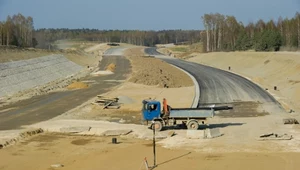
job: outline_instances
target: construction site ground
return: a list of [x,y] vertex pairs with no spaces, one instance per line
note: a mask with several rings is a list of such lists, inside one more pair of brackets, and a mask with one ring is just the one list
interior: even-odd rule
[[[230,52],[226,53],[222,52],[216,52],[218,53],[201,54],[197,53],[191,54],[192,58],[189,59],[189,61],[196,62],[202,64],[207,65],[218,68],[238,74],[248,78],[252,81],[256,83],[273,95],[282,105],[288,112],[293,111],[300,113],[300,108],[298,103],[300,102],[300,60],[300,54],[297,52]],[[276,91],[274,88],[276,85]]]
[[[138,84],[129,80],[138,74],[128,76],[127,81],[123,82],[108,92],[102,95],[115,97],[124,95],[130,99],[130,104],[123,104],[119,110],[104,110],[99,105],[90,104],[96,99],[93,98],[61,115],[50,120],[32,125],[26,128],[42,128],[46,130],[44,133],[22,139],[15,144],[0,150],[0,169],[7,170],[22,169],[26,170],[36,169],[44,170],[53,169],[51,165],[60,164],[64,166],[60,169],[145,169],[144,157],[147,157],[149,165],[153,165],[152,142],[152,130],[140,124],[141,114],[141,100],[147,98],[153,98],[161,101],[164,97],[168,99],[168,104],[174,107],[190,107],[194,96],[194,87],[188,79],[180,88],[173,88],[171,84],[175,84],[184,77],[179,73],[180,77],[172,77],[176,83],[170,83],[170,88],[162,88],[158,85],[149,85],[147,81]],[[249,170],[255,169],[278,170],[286,169],[290,170],[299,168],[300,129],[299,125],[284,125],[282,119],[290,117],[297,117],[297,113],[287,114],[276,114],[233,117],[214,117],[208,121],[209,128],[219,128],[223,135],[217,138],[209,139],[188,139],[186,135],[187,129],[168,129],[157,134],[159,136],[166,136],[171,131],[175,132],[174,136],[157,140],[157,169],[209,169],[213,170],[222,169],[238,170],[242,169]],[[151,64],[160,65],[168,73],[161,77],[161,71],[153,72],[158,75],[153,77],[159,81],[170,73],[177,75],[176,71],[165,63],[149,58],[144,61],[142,56],[132,64],[132,72],[142,72],[137,69],[144,69],[143,65],[150,65],[147,69],[151,68]],[[271,140],[263,141],[257,140],[259,136],[267,133],[288,134],[293,136],[292,140]],[[112,137],[105,137],[100,135],[107,130],[120,130],[127,129],[134,131],[126,135],[117,136],[118,144],[112,144]],[[75,127],[91,127],[90,131],[81,133],[77,135],[64,134],[60,132],[62,128]],[[143,55],[142,48],[135,48],[124,53],[132,60]],[[206,126],[201,126],[199,131],[203,130]]]
[[[293,133],[296,138],[290,141],[259,141],[255,140],[262,127],[256,125],[262,125],[269,117],[261,119],[227,119],[231,125],[220,124],[215,126],[221,127],[224,136],[213,139],[189,139],[185,138],[186,130],[175,130],[176,135],[162,140],[158,140],[156,151],[157,157],[157,165],[156,169],[173,169],[177,170],[189,167],[189,169],[209,169],[214,170],[221,169],[236,170],[243,169],[247,170],[258,169],[275,170],[290,169],[298,169],[300,156],[299,151],[299,128],[297,133]],[[133,134],[117,137],[118,144],[112,144],[112,137],[101,137],[93,135],[70,135],[48,132],[21,140],[16,144],[3,149],[0,152],[1,159],[0,168],[9,170],[20,169],[29,170],[31,169],[44,170],[52,169],[50,165],[63,165],[62,169],[145,169],[144,157],[147,158],[149,165],[153,165],[153,159],[151,135],[152,131],[142,126],[120,125],[120,128],[134,128]],[[107,129],[116,129],[116,123],[96,122],[82,122],[67,121],[59,123],[72,126],[88,124],[92,126],[96,123],[100,127],[105,127],[98,129],[102,132]],[[272,129],[274,121],[265,125],[265,131],[271,130],[273,132],[278,128]],[[148,140],[136,138],[147,132],[150,138]],[[245,124],[233,123],[245,121]],[[285,129],[292,129],[296,127],[283,128]],[[48,123],[47,127],[52,127]]]
[[[81,108],[85,108],[82,115],[78,116],[80,112],[76,113],[76,115],[64,114],[62,116],[68,115],[67,117],[86,119],[108,120],[117,117],[116,119],[121,119],[127,117],[127,122],[137,122],[137,119],[140,119],[140,115],[139,111],[141,107],[141,103],[142,99],[149,98],[160,100],[164,97],[169,98],[170,104],[186,107],[190,107],[192,101],[194,97],[194,89],[193,84],[189,81],[189,77],[180,71],[167,64],[155,59],[147,59],[145,63],[143,57],[139,58],[137,62],[133,63],[132,68],[135,72],[143,72],[144,67],[140,67],[141,65],[156,66],[163,68],[166,75],[160,77],[161,72],[156,72],[152,73],[154,82],[158,82],[167,75],[171,75],[169,69],[180,76],[175,76],[168,78],[171,81],[166,81],[166,83],[172,82],[173,84],[169,85],[170,88],[160,88],[159,85],[152,84],[152,86],[142,85],[148,83],[145,81],[140,81],[139,84],[124,81],[133,77],[138,78],[139,75],[135,76],[130,76],[130,67],[124,57],[116,56],[109,56],[102,60],[102,55],[107,46],[102,44],[98,44],[85,49],[85,52],[92,54],[96,52],[98,60],[93,59],[98,65],[99,57],[101,61],[99,67],[100,70],[104,70],[111,64],[115,64],[115,70],[113,70],[113,74],[102,75],[94,74],[85,78],[79,79],[79,81],[69,85],[67,88],[62,91],[50,92],[50,94],[39,95],[25,100],[21,100],[22,95],[14,98],[21,101],[10,104],[5,102],[3,107],[1,109],[1,129],[6,130],[20,128],[24,125],[26,125],[50,119],[63,113],[69,110],[76,110],[76,107]],[[105,111],[99,106],[91,104],[95,98],[92,98],[100,94],[113,96],[124,95],[134,101],[129,104],[122,106],[120,110]],[[126,113],[130,111],[137,115],[133,118],[132,116],[124,116],[118,113]],[[175,84],[184,84],[181,86],[188,86],[181,88],[172,88],[172,85],[174,85],[174,81],[178,81]],[[185,84],[180,82],[185,76],[188,81]],[[174,96],[182,96],[182,100],[176,100]],[[136,56],[137,52],[132,52],[132,56]],[[109,94],[103,94],[103,92],[111,91]],[[151,71],[151,67],[147,67],[148,71]],[[111,72],[111,70],[103,72]],[[89,59],[87,59],[86,64]],[[88,100],[88,102],[83,102]],[[99,110],[101,111],[99,115]]]
[[[126,169],[137,169],[135,170],[145,169],[144,157],[147,157],[149,165],[153,165],[152,150],[152,145],[151,141],[140,140],[129,138],[119,138],[120,143],[116,145],[111,144],[111,137],[85,137],[54,134],[43,134],[17,144],[0,152],[1,158],[0,169],[11,170],[19,169],[30,170],[28,169],[45,170],[52,169],[49,165],[57,164],[61,164],[65,166],[59,169],[71,170],[78,169],[109,169],[113,170]],[[157,146],[157,162],[158,166],[156,169],[164,170],[171,169],[178,170],[187,168],[192,169],[208,169],[215,170],[220,169],[237,170],[268,169],[273,170],[292,169],[296,170],[299,166],[299,153],[269,153],[265,152],[251,153],[240,152],[232,153],[215,153],[199,152],[188,149],[168,149]]]
[[[169,65],[157,59],[144,57],[143,48],[137,47],[125,51],[125,55],[131,61],[132,67],[132,72],[126,81],[108,92],[100,95],[114,97],[124,96],[131,100],[126,104],[121,105],[121,108],[116,110],[105,110],[99,105],[92,104],[96,97],[73,109],[59,116],[54,119],[68,119],[103,120],[110,120],[118,122],[118,121],[123,120],[127,123],[135,123],[140,124],[141,120],[141,116],[142,100],[151,98],[160,101],[161,101],[166,97],[170,106],[187,108],[191,106],[195,96],[194,92],[195,88],[189,77],[184,73],[176,68]],[[151,74],[151,77],[145,78],[143,73]],[[163,84],[160,82],[165,82],[169,88],[163,88]],[[159,70],[160,68],[164,70],[162,74]],[[132,80],[140,80],[137,82]]]

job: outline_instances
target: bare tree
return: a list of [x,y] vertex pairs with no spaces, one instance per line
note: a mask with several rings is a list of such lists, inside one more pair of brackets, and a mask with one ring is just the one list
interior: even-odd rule
[[12,20],[10,16],[8,16],[5,24],[6,36],[6,44],[7,46],[10,45],[11,40],[12,28],[13,24],[12,26]]
[[218,36],[218,42],[217,49],[220,50],[222,49],[222,39],[223,35],[224,23],[225,17],[222,15],[218,13],[216,14],[217,20]]
[[298,49],[300,49],[300,14],[298,11],[295,16],[297,24],[297,39]]
[[4,25],[1,21],[0,24],[0,45],[3,45],[3,34],[4,36],[3,31],[3,25]]
[[211,23],[211,16],[209,14],[205,14],[204,17],[202,17],[203,22],[205,26],[206,32],[206,39],[207,43],[206,44],[206,51],[209,52],[210,52],[210,39]]

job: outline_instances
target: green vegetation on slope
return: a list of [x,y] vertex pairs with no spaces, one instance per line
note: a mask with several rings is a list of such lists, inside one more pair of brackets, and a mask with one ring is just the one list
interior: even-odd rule
[[172,51],[177,52],[187,52],[188,50],[188,48],[186,47],[174,47],[170,48]]

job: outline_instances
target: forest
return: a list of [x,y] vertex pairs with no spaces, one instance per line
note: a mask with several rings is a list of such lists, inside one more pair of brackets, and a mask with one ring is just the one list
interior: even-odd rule
[[5,46],[47,48],[57,40],[74,39],[99,42],[105,42],[126,43],[145,46],[154,46],[157,44],[166,44],[170,43],[179,44],[191,44],[199,42],[203,42],[204,51],[208,52],[221,51],[233,51],[237,50],[242,51],[248,50],[263,51],[277,51],[281,50],[292,51],[297,51],[300,47],[300,13],[297,12],[293,18],[284,18],[280,17],[276,20],[263,21],[261,19],[256,22],[250,22],[246,24],[241,23],[233,16],[227,16],[217,13],[206,14],[201,17],[205,30],[164,30],[158,31],[126,30],[104,30],[81,28],[83,29],[70,29],[66,28],[56,29],[47,28],[41,29],[34,29],[34,22],[31,16],[26,17],[21,14],[10,16],[4,21],[0,22],[0,45]]
[[260,19],[256,22],[250,22],[245,25],[241,22],[237,21],[234,16],[225,16],[221,14],[217,13],[213,14],[205,14],[202,18],[203,23],[205,27],[205,31],[201,33],[201,36],[205,52],[224,51],[233,51],[238,50],[243,51],[247,50],[264,51],[277,51],[281,50],[294,51],[300,48],[300,14],[297,12],[294,17],[290,19],[286,18],[279,17],[276,21],[272,20],[266,22]]
[[36,40],[33,36],[34,32],[33,19],[31,16],[26,17],[19,13],[19,14],[7,17],[6,21],[0,22],[0,45],[4,45],[7,46],[12,45],[20,47],[34,47],[38,44]]
[[143,46],[153,46],[156,44],[164,44],[173,43],[177,44],[184,43],[188,43],[192,44],[200,41],[200,30],[173,30],[151,31],[129,30],[109,30],[87,29],[39,29],[35,31],[34,36],[37,40],[39,44],[38,47],[42,48],[46,48],[52,43],[57,40],[66,39],[77,39],[89,41],[105,42],[126,43]]
[[72,39],[77,39],[89,41],[106,42],[127,43],[137,45],[149,46],[153,46],[156,44],[162,44],[173,43],[177,44],[184,43],[188,43],[192,44],[200,41],[200,30],[172,30],[152,31],[130,30],[104,30],[81,28],[83,29],[67,29],[69,28],[55,29],[50,28],[44,29],[34,29],[33,22],[33,18],[29,16],[26,17],[19,13],[19,14],[7,17],[6,21],[0,22],[0,45],[8,46],[27,47],[47,48],[57,40]]

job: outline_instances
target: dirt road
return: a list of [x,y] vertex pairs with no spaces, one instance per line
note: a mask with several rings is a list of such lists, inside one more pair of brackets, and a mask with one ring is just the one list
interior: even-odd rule
[[0,115],[0,130],[6,130],[19,128],[23,125],[27,125],[41,121],[47,120],[63,113],[83,103],[89,99],[97,95],[108,91],[112,88],[120,84],[120,82],[116,81],[105,81],[108,80],[125,80],[130,72],[130,62],[125,57],[117,56],[111,56],[107,57],[104,57],[102,61],[100,66],[100,70],[104,70],[107,65],[114,62],[117,66],[114,74],[102,76],[94,77],[90,76],[83,79],[84,80],[93,82],[89,88],[59,92],[54,93],[47,95],[34,97],[34,98],[18,102],[8,106],[1,108]]
[[104,54],[106,56],[122,56],[124,52],[127,48],[128,47],[114,47],[116,48],[111,48],[105,51]]

